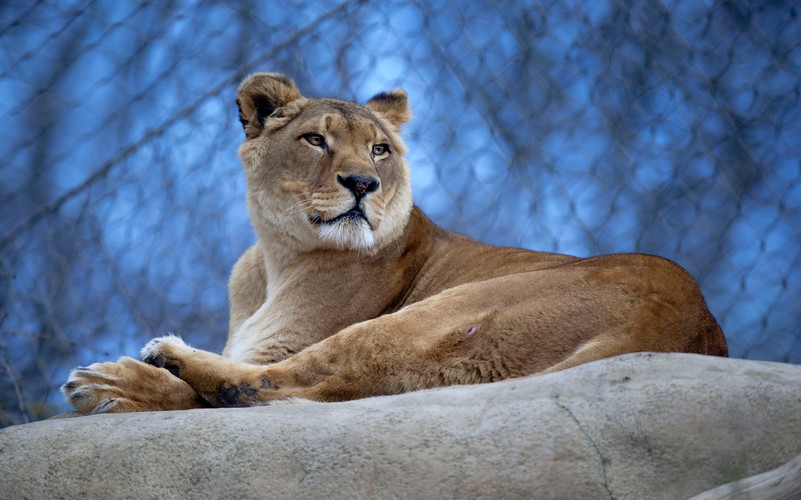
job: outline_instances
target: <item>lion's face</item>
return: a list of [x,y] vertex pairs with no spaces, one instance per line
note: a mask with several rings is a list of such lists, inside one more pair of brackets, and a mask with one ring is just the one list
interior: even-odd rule
[[324,248],[352,249],[364,251],[377,250],[397,238],[407,223],[412,204],[409,171],[403,157],[405,146],[397,134],[398,127],[409,118],[405,93],[399,90],[380,94],[363,106],[351,102],[329,99],[308,99],[300,96],[292,81],[282,75],[261,73],[248,77],[240,87],[238,101],[247,138],[238,151],[247,175],[249,208],[254,227],[261,238],[281,238],[302,251]]

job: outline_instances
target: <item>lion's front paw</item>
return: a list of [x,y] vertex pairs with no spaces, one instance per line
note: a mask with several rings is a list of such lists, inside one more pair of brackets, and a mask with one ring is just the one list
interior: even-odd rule
[[71,372],[68,380],[61,389],[67,401],[80,412],[88,414],[167,410],[193,408],[203,406],[194,390],[183,381],[173,376],[165,370],[148,365],[131,358],[123,357],[116,362],[98,363],[76,369]]
[[70,373],[68,380],[60,389],[68,402],[78,410],[84,413],[103,413],[112,411],[118,404],[117,400],[123,395],[113,384],[118,381],[118,376],[112,373],[107,367],[112,363],[97,363],[87,367],[78,367]]
[[142,348],[141,353],[142,358],[145,363],[158,367],[166,369],[177,377],[180,373],[180,366],[176,359],[179,353],[183,349],[192,349],[179,337],[171,334],[161,337],[154,338],[150,341]]
[[117,363],[96,363],[86,367],[79,367],[71,372],[67,381],[61,388],[62,392],[69,403],[81,412],[89,414],[115,412],[139,411],[135,402],[128,398],[124,386],[128,384],[124,379],[129,376],[130,368],[126,366],[129,362],[135,362],[130,358],[121,358]]

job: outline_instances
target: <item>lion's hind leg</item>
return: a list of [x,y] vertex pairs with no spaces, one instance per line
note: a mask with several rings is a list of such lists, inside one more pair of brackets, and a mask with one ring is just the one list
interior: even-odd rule
[[602,334],[594,338],[580,346],[570,355],[561,361],[548,368],[536,373],[539,374],[544,374],[556,372],[588,363],[632,352],[636,352],[640,350],[633,347],[630,340]]

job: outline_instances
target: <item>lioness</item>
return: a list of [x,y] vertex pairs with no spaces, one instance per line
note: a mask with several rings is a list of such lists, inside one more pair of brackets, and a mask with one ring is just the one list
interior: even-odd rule
[[260,72],[246,78],[239,87],[237,101],[246,138],[239,151],[247,179],[247,203],[258,242],[243,254],[232,271],[229,287],[231,308],[228,340],[222,356],[191,348],[174,335],[153,339],[142,350],[143,362],[127,358],[74,370],[62,390],[69,403],[84,413],[162,410],[251,405],[292,397],[321,401],[339,401],[456,384],[480,383],[556,371],[608,357],[639,351],[687,352],[727,356],[726,339],[692,278],[674,262],[641,253],[584,258],[489,246],[437,227],[413,204],[408,167],[399,129],[411,116],[405,92],[399,89],[376,95],[363,106],[342,100],[304,98],[287,75]]

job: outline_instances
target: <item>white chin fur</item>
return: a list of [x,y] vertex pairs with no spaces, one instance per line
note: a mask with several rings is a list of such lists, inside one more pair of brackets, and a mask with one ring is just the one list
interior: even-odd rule
[[332,243],[339,248],[348,248],[358,250],[364,250],[369,249],[375,244],[375,239],[372,231],[366,221],[358,219],[345,219],[334,223],[324,224],[320,227],[319,236],[321,240]]

